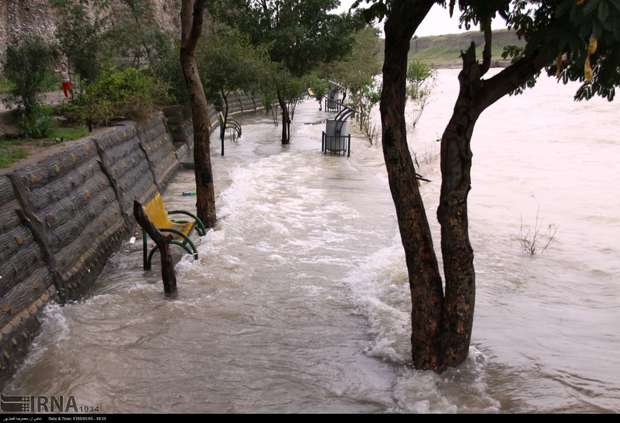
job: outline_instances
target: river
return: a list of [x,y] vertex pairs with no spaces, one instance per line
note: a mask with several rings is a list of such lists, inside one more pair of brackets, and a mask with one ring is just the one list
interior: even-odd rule
[[[157,270],[146,275],[141,269],[141,245],[127,243],[110,259],[91,296],[75,304],[47,306],[32,351],[5,391],[27,395],[74,395],[78,404],[97,405],[107,412],[620,412],[620,217],[618,103],[596,99],[582,104],[572,101],[575,85],[563,86],[546,77],[524,95],[504,98],[484,113],[474,131],[470,229],[477,272],[477,300],[470,358],[461,366],[439,375],[410,368],[410,307],[405,265],[381,151],[360,137],[354,138],[351,158],[325,156],[320,153],[320,136],[326,114],[312,101],[299,104],[294,120],[292,145],[283,148],[278,142],[279,128],[264,114],[242,117],[244,137],[236,144],[228,142],[226,156],[213,155],[219,224],[199,241],[199,261],[184,257],[177,266],[178,298],[165,299]],[[415,130],[410,127],[410,141],[421,163],[421,173],[432,181],[422,187],[437,249],[439,242],[435,212],[440,184],[437,140],[449,118],[458,88],[455,69],[439,71],[432,98]],[[193,188],[193,172],[182,169],[166,191],[165,200],[172,207],[192,208],[194,199],[180,194]],[[537,214],[540,233],[538,254],[524,254],[518,238],[536,225]],[[545,251],[539,250],[547,233],[556,235]]]

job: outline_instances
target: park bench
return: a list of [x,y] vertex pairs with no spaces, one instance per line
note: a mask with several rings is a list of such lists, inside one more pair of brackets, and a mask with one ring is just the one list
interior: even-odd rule
[[[143,208],[145,216],[149,221],[159,232],[172,235],[167,243],[177,245],[193,256],[195,260],[198,258],[198,253],[195,245],[189,237],[195,229],[201,237],[206,234],[206,229],[202,221],[196,216],[189,212],[181,210],[167,211],[161,195],[157,193],[154,198],[145,204]],[[143,240],[143,264],[145,270],[150,270],[152,257],[159,248],[158,243],[148,253],[147,236],[147,232],[141,222],[137,222],[142,226]],[[170,215],[184,215],[190,217],[190,221],[171,220]]]
[[241,138],[242,134],[242,128],[240,123],[236,120],[229,116],[226,120],[224,115],[221,111],[219,114],[220,130],[224,131],[229,129],[233,130],[233,142],[236,142],[238,138]]
[[242,134],[242,128],[240,123],[234,119],[230,117],[226,118],[222,112],[219,112],[220,137],[221,141],[221,155],[224,156],[224,141],[226,130],[232,130],[232,141],[237,142],[238,138],[241,138]]

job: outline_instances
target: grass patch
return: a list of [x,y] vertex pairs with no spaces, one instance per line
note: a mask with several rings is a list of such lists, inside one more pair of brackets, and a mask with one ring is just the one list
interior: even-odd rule
[[53,140],[58,139],[62,139],[65,141],[70,141],[85,137],[89,133],[87,127],[54,127],[50,132],[48,138]]
[[14,88],[14,84],[10,81],[4,78],[0,78],[0,94],[3,94],[8,93]]
[[6,136],[0,137],[0,168],[7,168],[19,160],[27,158],[31,153],[51,147],[59,144],[62,139],[62,142],[70,141],[82,138],[88,135],[88,129],[82,126],[74,127],[64,127],[56,125],[52,128],[48,137],[40,139],[20,138]]
[[19,140],[0,140],[0,168],[4,168],[8,167],[17,161],[28,157],[29,154],[26,148],[22,147]]

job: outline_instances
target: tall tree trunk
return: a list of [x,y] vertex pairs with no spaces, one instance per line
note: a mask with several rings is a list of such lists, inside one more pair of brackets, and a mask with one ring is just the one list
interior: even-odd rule
[[442,347],[444,358],[444,366],[456,366],[467,358],[472,333],[475,299],[475,280],[474,255],[468,232],[468,213],[467,200],[471,185],[471,174],[472,154],[470,145],[473,132],[478,118],[482,112],[500,98],[516,89],[541,70],[546,63],[553,59],[553,53],[534,53],[517,61],[490,79],[482,80],[483,76],[488,72],[491,62],[492,33],[490,19],[481,22],[481,28],[485,35],[485,41],[482,64],[476,60],[475,44],[471,44],[468,50],[462,54],[462,70],[459,75],[459,93],[452,116],[441,139],[441,163],[442,181],[440,201],[437,214],[441,229],[441,242],[445,281],[445,293],[442,324]]
[[472,154],[470,145],[474,127],[479,115],[476,102],[481,86],[481,69],[475,57],[475,46],[472,45],[463,56],[463,68],[459,75],[460,89],[452,117],[447,126],[441,140],[441,164],[442,180],[440,200],[437,215],[441,228],[441,243],[445,280],[445,293],[442,331],[444,359],[446,366],[456,366],[467,358],[473,322],[475,298],[475,285],[474,254],[469,240],[467,200],[471,185],[471,166]]
[[288,105],[281,95],[278,90],[277,95],[279,104],[281,109],[282,119],[282,134],[281,139],[282,145],[290,144],[290,114]]
[[482,112],[500,98],[526,83],[558,54],[552,49],[539,49],[520,59],[491,78],[482,80],[491,65],[491,33],[490,19],[480,20],[485,37],[485,45],[482,64],[476,61],[474,44],[463,55],[463,69],[459,76],[460,89],[453,115],[442,137],[441,154],[442,188],[437,216],[442,228],[442,253],[446,280],[445,297],[428,223],[418,185],[414,166],[408,149],[404,116],[407,58],[411,36],[432,5],[434,1],[392,0],[385,26],[385,55],[383,71],[383,88],[380,107],[381,112],[383,149],[391,192],[395,203],[401,237],[405,252],[412,297],[412,351],[414,366],[419,369],[430,369],[440,372],[449,366],[456,366],[467,358],[473,323],[475,295],[475,275],[472,250],[468,233],[467,199],[471,184],[471,139],[476,121]]
[[181,8],[182,40],[180,58],[184,76],[190,97],[194,135],[194,155],[197,201],[197,214],[207,227],[214,227],[216,222],[215,197],[210,154],[208,105],[198,70],[195,54],[197,44],[201,34],[206,4],[206,0],[183,0]]
[[438,370],[442,369],[441,345],[440,341],[443,297],[441,276],[433,246],[432,238],[412,159],[408,148],[405,117],[407,58],[411,36],[433,5],[434,1],[419,1],[393,0],[391,11],[385,23],[385,54],[383,70],[383,87],[380,104],[383,150],[391,192],[395,204],[399,227],[407,262],[412,304],[412,356],[415,368]]

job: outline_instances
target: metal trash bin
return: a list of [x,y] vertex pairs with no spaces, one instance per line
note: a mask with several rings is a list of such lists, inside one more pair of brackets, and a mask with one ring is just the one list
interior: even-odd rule
[[344,109],[337,115],[335,119],[328,119],[326,122],[326,128],[322,135],[322,153],[333,153],[341,155],[347,154],[347,156],[350,156],[351,137],[349,131],[347,119],[355,113],[351,109],[344,107]]

